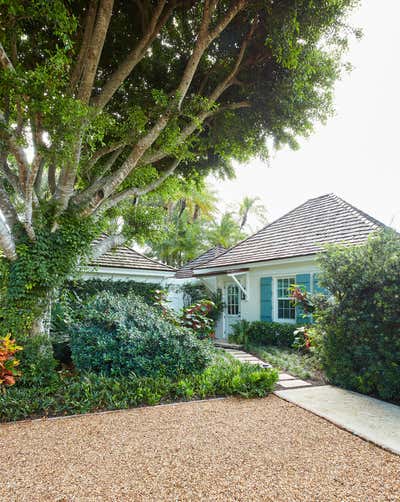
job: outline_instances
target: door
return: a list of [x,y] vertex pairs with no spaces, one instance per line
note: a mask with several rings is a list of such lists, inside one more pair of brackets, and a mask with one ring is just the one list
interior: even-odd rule
[[224,338],[228,338],[229,335],[232,331],[232,326],[236,323],[241,320],[240,305],[240,292],[239,288],[236,284],[232,283],[225,287],[225,296],[224,319]]

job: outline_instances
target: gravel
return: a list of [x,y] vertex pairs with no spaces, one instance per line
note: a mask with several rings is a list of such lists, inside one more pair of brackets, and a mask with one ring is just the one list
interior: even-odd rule
[[0,430],[0,501],[12,501],[197,501],[201,500],[224,501],[337,501],[400,501],[400,458],[338,428],[326,421],[271,394],[266,399],[254,400],[230,399],[188,403],[171,406],[151,407],[111,413],[1,425]]

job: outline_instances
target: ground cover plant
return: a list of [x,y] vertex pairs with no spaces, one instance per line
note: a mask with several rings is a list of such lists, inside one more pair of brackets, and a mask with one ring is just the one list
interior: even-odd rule
[[322,382],[326,381],[322,371],[321,363],[315,355],[301,352],[295,349],[282,347],[258,345],[248,345],[248,351],[263,360],[269,363],[275,368],[288,372],[292,375],[304,379],[308,379],[317,382]]
[[244,364],[220,354],[215,354],[212,363],[201,372],[175,379],[163,376],[153,377],[138,377],[132,374],[125,376],[112,377],[85,372],[74,374],[67,372],[58,373],[51,385],[32,387],[15,386],[0,394],[0,421],[8,421],[38,417],[74,414],[108,410],[123,409],[145,405],[153,405],[184,400],[211,398],[220,396],[263,397],[272,391],[278,379],[276,370],[264,369],[248,364]]

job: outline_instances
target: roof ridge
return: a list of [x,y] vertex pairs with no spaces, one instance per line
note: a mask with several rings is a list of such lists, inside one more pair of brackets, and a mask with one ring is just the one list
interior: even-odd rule
[[354,214],[365,222],[366,221],[380,227],[389,228],[385,224],[356,207],[351,204],[342,198],[332,193],[333,194],[329,194],[338,201],[347,206]]
[[[266,224],[266,225],[256,232],[250,235],[233,246],[227,249],[217,257],[218,259],[234,249],[245,242],[257,235],[266,229],[270,227],[292,213],[300,208],[312,200],[316,200],[314,199],[308,199],[303,203],[297,206],[293,209],[271,222]],[[318,197],[316,198],[320,198],[328,195],[328,194],[323,196]],[[199,268],[203,265],[205,265],[210,262],[201,265]],[[213,261],[213,258],[212,260],[209,261]],[[195,269],[197,268],[196,266]]]
[[121,246],[118,247],[124,247],[146,259],[153,262],[154,263],[167,267],[171,269],[171,271],[176,271],[177,269],[169,265],[162,262],[149,257],[142,253],[136,250],[131,247],[124,244]]

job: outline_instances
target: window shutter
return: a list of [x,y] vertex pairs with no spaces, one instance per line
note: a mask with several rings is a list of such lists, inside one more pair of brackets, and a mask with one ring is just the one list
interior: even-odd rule
[[329,296],[329,292],[327,289],[320,286],[319,285],[319,278],[318,280],[319,275],[318,273],[314,273],[313,276],[313,291],[314,293],[318,293]]
[[[305,289],[309,294],[311,291],[311,278],[310,274],[296,274],[296,285]],[[296,322],[300,324],[309,323],[313,321],[310,315],[304,316],[304,312],[301,306],[296,306]]]
[[260,279],[260,297],[261,301],[260,316],[261,320],[264,321],[272,322],[272,277],[265,277]]

